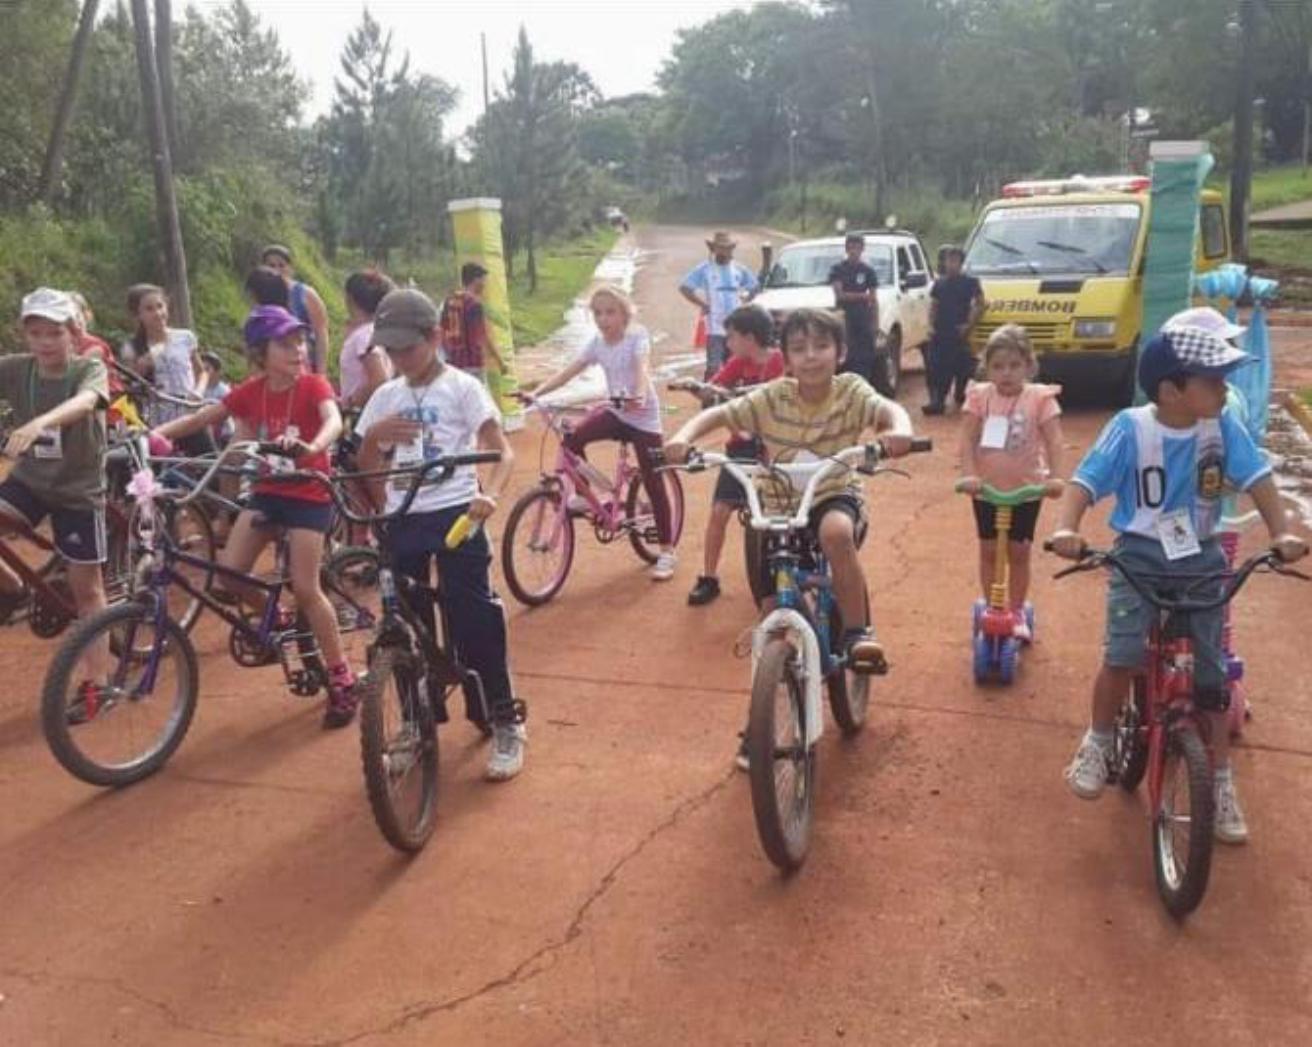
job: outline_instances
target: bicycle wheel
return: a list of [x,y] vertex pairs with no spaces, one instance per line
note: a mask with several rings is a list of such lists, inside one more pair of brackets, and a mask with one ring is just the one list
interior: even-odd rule
[[[116,787],[131,784],[154,773],[169,759],[187,733],[194,714],[198,692],[198,664],[193,646],[178,624],[168,619],[157,629],[152,610],[139,603],[129,602],[116,605],[80,622],[56,652],[46,676],[42,694],[42,723],[46,741],[57,760],[73,775],[93,785]],[[82,684],[88,677],[86,659],[98,655],[105,660],[107,684],[88,694]]]
[[[871,676],[867,673],[855,673],[845,666],[840,670],[831,673],[826,682],[831,709],[835,720],[844,736],[851,737],[863,728],[867,717]],[[830,613],[830,627],[831,647],[836,654],[841,654],[843,625],[836,605]],[[867,621],[869,618],[869,602],[867,596]]]
[[331,554],[321,569],[321,586],[334,608],[344,650],[352,665],[365,664],[367,648],[372,639],[374,628],[382,616],[379,582],[380,560],[377,550],[364,547],[344,547]]
[[1118,712],[1114,726],[1112,756],[1110,765],[1113,776],[1127,792],[1133,792],[1141,781],[1146,769],[1148,756],[1143,711],[1145,707],[1144,682],[1143,677],[1135,677],[1129,697]]
[[766,646],[755,671],[746,739],[753,810],[761,845],[770,861],[787,873],[799,868],[807,855],[813,819],[816,755],[806,742],[806,715],[803,691],[791,643],[777,638]]
[[419,693],[421,663],[407,651],[391,646],[375,648],[370,659],[368,685],[363,690],[360,710],[362,763],[370,805],[379,829],[390,844],[402,852],[417,852],[425,845],[434,828],[438,783],[439,751],[431,703]]
[[574,522],[565,510],[560,489],[538,487],[521,496],[510,512],[502,541],[502,565],[508,587],[519,602],[528,606],[539,606],[553,598],[564,584],[572,564],[575,548]]
[[[641,559],[649,564],[654,564],[660,553],[660,543],[650,502],[640,475],[635,474],[629,482],[625,497],[626,517],[630,524],[629,537],[634,550]],[[677,546],[681,535],[684,513],[683,491],[678,473],[672,470],[663,470],[657,474],[664,484],[670,509],[671,545]]]
[[1214,817],[1213,777],[1205,745],[1192,725],[1183,725],[1170,730],[1166,740],[1161,799],[1151,821],[1157,890],[1169,912],[1178,919],[1193,911],[1202,900],[1208,884],[1213,843]]

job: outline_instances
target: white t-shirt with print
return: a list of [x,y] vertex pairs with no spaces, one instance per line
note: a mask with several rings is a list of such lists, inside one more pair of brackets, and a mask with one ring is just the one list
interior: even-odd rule
[[[650,357],[650,337],[645,329],[637,325],[629,327],[618,343],[607,343],[599,333],[583,348],[575,359],[575,363],[587,365],[595,364],[601,367],[605,375],[609,395],[630,397],[636,394],[641,379],[642,361]],[[644,432],[663,433],[660,406],[653,383],[649,381],[646,397],[636,408],[626,407],[614,412],[623,421]]]
[[[392,464],[397,466],[451,454],[469,453],[477,448],[477,432],[490,419],[500,420],[500,415],[484,385],[476,379],[453,367],[445,366],[437,378],[425,386],[413,386],[402,376],[381,385],[369,399],[356,426],[356,432],[363,438],[379,420],[395,415],[421,422],[422,430],[414,443],[393,448]],[[458,468],[448,481],[421,488],[409,512],[430,512],[470,502],[478,491],[478,478],[474,466]],[[404,502],[406,477],[401,477],[399,489],[393,482],[388,484],[387,511],[395,511]]]
[[[194,355],[199,347],[196,337],[189,329],[167,328],[165,341],[149,345],[156,389],[173,397],[199,399],[199,387],[193,364]],[[151,425],[159,425],[190,413],[189,409],[173,404],[151,402],[148,412]],[[124,345],[124,358],[130,360],[135,356],[131,341]]]

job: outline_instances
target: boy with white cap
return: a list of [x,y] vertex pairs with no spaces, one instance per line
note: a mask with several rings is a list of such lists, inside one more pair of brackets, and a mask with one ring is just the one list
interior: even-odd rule
[[[1086,547],[1078,526],[1090,504],[1111,493],[1117,501],[1109,524],[1119,535],[1114,546],[1121,558],[1153,576],[1221,575],[1227,564],[1215,535],[1226,485],[1250,494],[1268,529],[1273,550],[1287,563],[1307,555],[1307,543],[1292,533],[1269,466],[1241,423],[1226,410],[1226,376],[1251,358],[1209,328],[1168,324],[1143,347],[1138,366],[1138,381],[1151,403],[1121,411],[1109,423],[1070,479],[1051,541],[1057,554],[1078,560]],[[1153,610],[1127,581],[1114,572],[1109,581],[1103,665],[1095,682],[1090,726],[1065,774],[1070,788],[1080,798],[1097,799],[1106,783],[1114,720],[1142,663]],[[1211,714],[1216,797],[1215,833],[1225,843],[1242,843],[1248,835],[1229,760],[1229,733],[1224,721],[1227,692],[1221,640],[1222,610],[1193,614],[1196,703]]]
[[[21,310],[22,332],[29,352],[0,357],[0,399],[9,403],[11,428],[2,453],[15,464],[0,486],[0,529],[7,517],[35,527],[50,516],[55,546],[67,565],[67,579],[79,616],[84,617],[105,607],[101,565],[106,558],[105,505],[105,411],[108,400],[107,370],[99,358],[78,356],[75,332],[78,308],[66,293],[48,288],[38,288],[23,299]],[[19,577],[0,563],[0,623],[29,598]]]

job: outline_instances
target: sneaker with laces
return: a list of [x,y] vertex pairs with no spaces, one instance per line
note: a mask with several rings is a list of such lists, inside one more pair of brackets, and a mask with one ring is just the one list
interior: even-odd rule
[[489,781],[506,781],[518,775],[522,769],[524,761],[524,751],[527,740],[526,727],[522,724],[495,724],[492,729],[492,749],[485,772],[485,778]]
[[702,606],[708,604],[717,598],[722,592],[717,578],[703,575],[699,577],[695,585],[688,595],[687,601],[690,606]]
[[1214,833],[1216,838],[1223,843],[1237,845],[1245,843],[1248,837],[1248,829],[1243,811],[1238,799],[1233,777],[1218,777],[1215,783],[1215,812]]
[[1086,734],[1065,773],[1065,778],[1072,792],[1081,798],[1093,800],[1099,797],[1106,783],[1108,775],[1108,748]]
[[328,696],[322,724],[325,729],[338,729],[349,725],[353,720],[359,701],[359,681],[353,681],[348,684],[330,682],[328,688]]
[[650,570],[650,577],[655,581],[665,581],[673,578],[677,561],[674,551],[662,551]]

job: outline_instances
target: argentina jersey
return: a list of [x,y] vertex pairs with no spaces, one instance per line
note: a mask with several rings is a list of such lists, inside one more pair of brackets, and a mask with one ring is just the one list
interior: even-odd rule
[[1190,429],[1175,430],[1159,424],[1154,404],[1120,411],[1106,426],[1071,478],[1088,492],[1093,502],[1113,493],[1117,500],[1109,523],[1114,530],[1157,539],[1159,517],[1183,509],[1189,512],[1196,536],[1203,541],[1213,536],[1221,516],[1226,489],[1245,491],[1272,470],[1243,425],[1227,409],[1219,418],[1201,419]]

